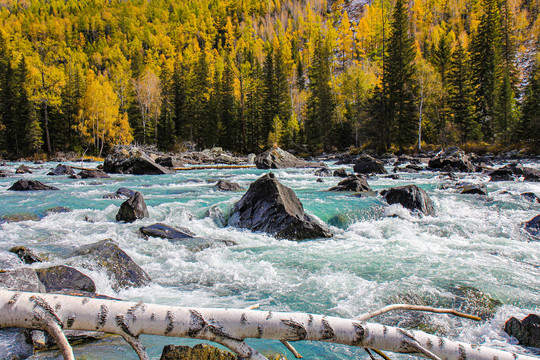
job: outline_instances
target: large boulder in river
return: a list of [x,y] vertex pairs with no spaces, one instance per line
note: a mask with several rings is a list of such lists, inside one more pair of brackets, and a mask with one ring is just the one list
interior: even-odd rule
[[33,180],[29,180],[21,179],[12,185],[8,190],[19,191],[31,191],[54,190],[59,190],[58,188],[51,186],[46,185],[42,183],[39,181]]
[[462,150],[454,146],[447,149],[429,160],[428,165],[431,169],[445,169],[460,172],[473,172],[475,169],[469,158]]
[[116,216],[116,221],[130,222],[134,222],[135,220],[150,216],[149,215],[147,208],[141,193],[137,191],[134,195],[124,202],[121,206]]
[[365,174],[387,174],[387,172],[382,161],[378,160],[367,154],[364,154],[358,158],[355,163],[352,170],[356,173]]
[[533,347],[540,348],[540,316],[534,314],[530,314],[521,321],[514,317],[510,318],[505,324],[504,331],[509,335],[517,339],[520,345]]
[[131,198],[134,194],[135,196],[135,191],[125,188],[120,188],[114,193],[107,194],[102,197],[105,199],[114,199]]
[[107,156],[103,165],[103,171],[110,173],[116,173],[140,175],[151,175],[170,174],[174,172],[174,171],[158,164],[148,155],[136,147],[116,147],[114,153]]
[[94,282],[91,278],[74,268],[62,265],[45,268],[36,269],[37,276],[41,282],[45,286],[46,292],[56,292],[64,290],[72,290],[90,292],[92,293],[96,291],[96,287]]
[[23,164],[16,169],[15,173],[18,174],[23,174],[30,173],[31,175],[32,171],[31,168]]
[[110,177],[107,173],[103,171],[98,169],[92,170],[86,169],[88,170],[83,170],[76,175],[79,178],[83,179],[100,178],[110,178]]
[[400,204],[407,209],[420,212],[426,215],[434,215],[434,209],[433,204],[427,193],[422,189],[415,185],[404,186],[396,187],[381,191],[381,194],[390,205],[395,204]]
[[530,220],[524,223],[524,230],[529,234],[536,238],[540,238],[540,215],[537,215]]
[[[70,260],[75,262],[81,266],[95,270],[104,270],[113,281],[112,288],[115,290],[131,287],[141,287],[149,284],[151,280],[147,273],[141,268],[119,247],[117,243],[110,239],[106,239],[98,242],[83,246],[73,252],[70,256]],[[81,259],[75,259],[75,257],[81,257]]]
[[71,167],[66,165],[60,164],[59,164],[55,167],[57,168],[52,169],[47,175],[52,176],[67,175],[71,175],[75,174],[75,170]]
[[331,233],[327,227],[318,223],[311,217],[304,212],[303,206],[293,190],[281,184],[272,172],[264,175],[250,185],[249,189],[235,205],[229,220],[228,225],[240,228],[246,228],[255,231],[260,231],[275,235],[278,238],[296,240],[331,237]]
[[215,184],[214,188],[218,190],[225,191],[236,191],[245,190],[239,184],[222,179],[221,179]]
[[260,169],[269,169],[292,168],[299,168],[320,167],[320,164],[316,163],[311,163],[304,160],[300,159],[286,151],[278,147],[273,147],[265,152],[257,155],[254,161],[257,168]]
[[368,183],[366,179],[360,176],[354,175],[349,175],[348,177],[340,182],[335,186],[329,189],[328,191],[351,191],[355,192],[372,191],[372,190]]
[[177,239],[192,238],[196,235],[189,230],[184,228],[174,228],[161,223],[157,223],[149,226],[144,226],[139,229],[141,233],[147,236],[164,238],[169,239]]

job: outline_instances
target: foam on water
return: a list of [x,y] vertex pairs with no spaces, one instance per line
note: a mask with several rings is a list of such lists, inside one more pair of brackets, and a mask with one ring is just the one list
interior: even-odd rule
[[[462,195],[455,190],[439,188],[449,179],[440,173],[400,174],[400,181],[378,176],[367,180],[374,190],[414,183],[426,190],[434,202],[435,216],[416,217],[399,205],[387,206],[380,196],[358,198],[345,193],[325,191],[343,179],[328,177],[317,183],[312,169],[290,170],[273,170],[279,180],[293,189],[303,203],[305,210],[323,222],[332,222],[333,238],[299,242],[278,240],[268,235],[228,227],[222,222],[243,192],[221,192],[212,188],[218,179],[225,178],[246,187],[267,171],[254,169],[218,170],[197,170],[161,176],[112,175],[112,179],[93,180],[73,180],[45,175],[48,170],[44,168],[25,177],[59,187],[56,192],[16,193],[6,190],[17,178],[0,179],[0,215],[22,212],[43,213],[46,209],[55,206],[68,206],[75,211],[48,215],[37,221],[0,224],[0,248],[6,250],[16,245],[24,245],[50,255],[47,263],[33,266],[57,264],[76,247],[109,238],[115,240],[154,280],[148,287],[114,291],[105,273],[82,270],[95,280],[100,293],[125,299],[180,306],[223,307],[243,308],[259,302],[264,310],[301,311],[349,317],[392,303],[415,299],[420,302],[437,305],[453,300],[455,286],[471,286],[502,302],[492,319],[477,324],[443,315],[428,316],[429,326],[455,339],[523,352],[501,332],[502,323],[511,316],[522,316],[538,309],[540,299],[540,242],[527,240],[520,224],[538,214],[540,204],[527,202],[519,193],[527,192],[540,193],[540,184],[521,182],[487,183],[490,196]],[[194,251],[180,242],[142,236],[138,229],[157,222],[190,229],[201,239],[213,241],[227,240],[237,242],[235,246],[227,247],[219,245]],[[123,200],[102,199],[103,195],[116,191],[121,186],[142,192],[151,216],[131,224],[115,222],[115,215]],[[331,344],[306,343],[294,345],[309,359],[344,359],[366,357],[362,350]],[[126,345],[114,343],[102,350],[96,349],[93,356],[81,350],[87,358],[137,359]],[[153,357],[157,359],[164,344],[192,343],[188,340],[145,337],[144,341]],[[391,324],[408,325],[412,318],[400,314],[381,318]],[[278,342],[256,341],[250,343],[259,348],[283,350]],[[464,176],[460,182],[483,183],[488,179],[477,174]],[[13,267],[13,258],[0,251],[0,263]],[[344,217],[334,224],[336,215]]]

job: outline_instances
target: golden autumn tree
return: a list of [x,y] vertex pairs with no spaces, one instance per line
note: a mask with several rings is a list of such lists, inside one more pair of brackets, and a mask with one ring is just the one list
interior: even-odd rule
[[119,100],[110,83],[103,75],[95,75],[91,70],[87,77],[87,86],[86,91],[80,102],[80,111],[78,117],[78,128],[84,140],[98,151],[100,157],[106,144],[110,146],[121,144],[130,144],[133,140],[133,136],[126,114],[119,114]]

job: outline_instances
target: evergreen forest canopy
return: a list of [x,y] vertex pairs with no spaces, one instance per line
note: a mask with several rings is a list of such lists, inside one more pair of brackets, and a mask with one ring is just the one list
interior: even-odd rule
[[25,156],[62,151],[86,151],[100,156],[117,144],[153,144],[164,150],[176,150],[190,146],[201,148],[219,146],[238,153],[257,152],[271,144],[311,153],[342,150],[351,146],[403,151],[424,144],[448,145],[484,142],[503,145],[519,143],[537,151],[540,137],[540,59],[537,52],[540,36],[540,0],[413,0],[374,0],[369,4],[340,0],[327,2],[323,0],[125,0],[5,0],[0,3],[0,149],[5,154]]

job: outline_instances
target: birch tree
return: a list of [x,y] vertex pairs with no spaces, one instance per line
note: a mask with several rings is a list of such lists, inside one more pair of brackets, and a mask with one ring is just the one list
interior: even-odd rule
[[68,295],[19,292],[0,289],[0,327],[18,327],[48,331],[56,341],[66,360],[74,359],[73,352],[63,332],[64,329],[100,331],[121,335],[133,348],[141,359],[149,359],[145,349],[139,338],[140,334],[167,336],[209,340],[228,347],[242,359],[255,360],[267,359],[256,350],[244,342],[245,338],[270,339],[280,340],[298,355],[288,341],[322,341],[383,351],[418,355],[432,359],[463,360],[534,360],[534,357],[454,341],[419,331],[408,330],[367,322],[373,317],[392,310],[401,309],[456,313],[453,309],[444,310],[406,305],[395,305],[362,315],[355,319],[348,319],[304,313],[278,312],[244,309],[191,308],[72,296]]

